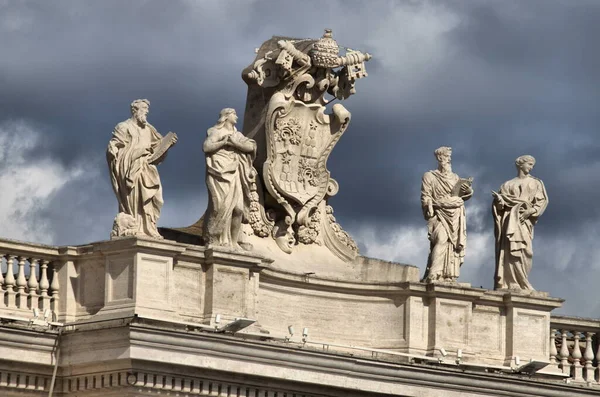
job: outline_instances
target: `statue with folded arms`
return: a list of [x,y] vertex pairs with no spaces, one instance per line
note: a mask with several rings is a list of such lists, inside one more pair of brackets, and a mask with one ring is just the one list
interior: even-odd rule
[[533,253],[532,242],[534,235],[534,226],[548,205],[548,197],[543,182],[529,174],[535,165],[535,158],[529,155],[523,155],[516,159],[517,176],[503,184],[497,192],[491,191],[494,198],[492,209],[495,224],[496,256],[495,289],[534,290],[528,279],[532,266]]
[[473,178],[461,179],[457,174],[452,172],[451,163],[452,148],[448,147],[439,147],[434,153],[438,162],[438,169],[426,172],[423,176],[421,190],[421,202],[424,216],[428,226],[428,237],[430,241],[430,252],[423,282],[455,282],[459,276],[460,267],[464,261],[466,245],[466,215],[464,202],[473,196],[472,184]]
[[251,249],[251,245],[243,241],[243,234],[241,228],[243,219],[247,219],[250,201],[251,184],[255,183],[256,170],[251,166],[256,155],[256,142],[240,133],[235,127],[238,118],[234,109],[226,108],[220,111],[220,116],[215,126],[209,128],[203,146],[206,157],[206,182],[208,190],[208,206],[204,216],[203,233],[207,246],[224,246],[236,249]]
[[119,212],[115,218],[111,238],[126,236],[146,236],[156,238],[162,238],[157,229],[157,223],[163,203],[161,180],[156,166],[163,161],[169,148],[177,142],[177,135],[171,132],[163,138],[152,125],[146,121],[150,103],[147,99],[139,99],[132,102],[130,108],[132,117],[118,124],[113,131],[113,136],[108,145],[106,155],[113,188],[118,201]]

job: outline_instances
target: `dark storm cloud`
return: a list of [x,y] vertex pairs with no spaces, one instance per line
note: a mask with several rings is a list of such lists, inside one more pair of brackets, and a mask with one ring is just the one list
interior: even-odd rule
[[[600,33],[600,3],[580,1],[474,1],[454,2],[346,1],[310,2],[276,1],[185,1],[19,2],[0,2],[0,121],[24,119],[44,135],[36,152],[72,168],[84,163],[94,170],[89,178],[72,180],[46,200],[46,207],[31,213],[30,219],[43,219],[54,225],[54,240],[61,243],[82,243],[107,237],[116,205],[109,182],[103,153],[114,125],[129,116],[129,102],[138,97],[151,99],[149,120],[161,132],[176,131],[181,139],[160,169],[166,198],[161,225],[186,225],[197,219],[205,202],[203,138],[222,107],[235,107],[241,115],[245,106],[246,87],[239,74],[254,59],[254,48],[273,35],[316,38],[329,26],[340,44],[372,53],[375,58],[366,65],[370,77],[357,82],[357,95],[343,103],[352,113],[352,124],[329,158],[330,171],[340,184],[340,193],[332,199],[338,221],[358,235],[362,228],[374,226],[376,238],[384,241],[396,228],[425,228],[418,199],[422,172],[436,167],[432,151],[443,144],[454,147],[453,168],[462,176],[475,176],[476,195],[468,205],[470,233],[482,234],[491,232],[490,191],[515,175],[514,158],[529,152],[539,161],[532,173],[545,181],[551,203],[536,229],[537,254],[532,275],[533,284],[549,290],[564,270],[551,250],[562,240],[573,253],[560,259],[574,269],[596,275],[593,243],[585,238],[594,232],[600,211],[595,204],[600,178],[599,111],[600,53],[595,46]],[[492,245],[484,256],[464,262],[473,268],[471,283],[491,287],[493,252]],[[564,286],[551,293],[567,297],[571,287]],[[70,216],[63,215],[66,202],[70,202]],[[368,251],[365,240],[358,243]]]

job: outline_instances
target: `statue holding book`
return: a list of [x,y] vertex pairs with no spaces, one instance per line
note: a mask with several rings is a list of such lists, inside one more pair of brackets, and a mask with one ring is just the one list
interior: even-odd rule
[[161,182],[156,166],[165,159],[168,149],[177,142],[177,135],[170,132],[163,138],[152,125],[146,121],[150,103],[147,99],[139,99],[131,102],[131,111],[132,117],[118,124],[115,128],[107,149],[107,160],[113,188],[118,201],[119,211],[114,222],[111,238],[126,236],[147,236],[155,238],[162,238],[157,229],[157,223],[163,203]]
[[451,157],[452,149],[448,147],[440,147],[434,151],[438,164],[438,169],[426,172],[423,176],[421,190],[421,202],[425,219],[428,225],[428,237],[430,241],[430,252],[423,282],[454,282],[458,279],[460,267],[464,261],[466,242],[466,216],[464,202],[470,198],[473,193],[472,184],[473,178],[461,179],[451,168]]

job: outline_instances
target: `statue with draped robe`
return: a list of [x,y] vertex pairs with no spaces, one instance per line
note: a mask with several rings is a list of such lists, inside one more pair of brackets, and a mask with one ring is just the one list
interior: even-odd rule
[[251,249],[250,244],[245,243],[241,231],[242,221],[248,216],[251,188],[251,184],[255,183],[256,171],[252,165],[256,152],[256,142],[240,133],[235,127],[238,118],[234,109],[226,108],[221,111],[217,124],[209,129],[203,147],[206,157],[206,182],[208,190],[208,207],[204,216],[203,231],[204,238],[207,245],[230,247],[236,249]]
[[451,156],[452,152],[450,147],[439,147],[434,153],[438,162],[438,169],[427,172],[423,175],[421,189],[421,202],[424,216],[428,226],[428,237],[430,241],[430,252],[423,282],[455,282],[459,276],[460,267],[464,261],[466,245],[466,215],[464,201],[468,200],[473,195],[472,178],[462,180],[457,174],[452,172],[451,163]]
[[532,266],[533,253],[532,244],[534,233],[534,227],[548,205],[548,198],[544,184],[540,179],[533,177],[530,173],[535,164],[535,158],[529,155],[524,155],[517,158],[515,162],[518,173],[516,177],[504,183],[497,192],[492,192],[494,199],[492,211],[495,224],[496,256],[495,289],[534,290],[528,279]]
[[114,129],[112,138],[109,142],[106,155],[113,189],[118,201],[119,212],[115,218],[111,238],[127,236],[144,236],[156,238],[162,238],[157,229],[157,223],[163,203],[161,183],[156,165],[163,161],[169,148],[177,142],[177,136],[173,133],[169,133],[163,138],[152,125],[146,121],[150,103],[147,99],[139,99],[132,102],[130,108],[132,117],[118,124]]

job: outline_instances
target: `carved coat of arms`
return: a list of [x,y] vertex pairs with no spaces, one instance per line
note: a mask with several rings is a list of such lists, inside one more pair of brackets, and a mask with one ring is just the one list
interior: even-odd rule
[[335,99],[342,100],[355,93],[355,81],[366,76],[364,64],[372,56],[348,49],[344,56],[339,55],[339,46],[328,29],[320,40],[275,37],[261,45],[256,61],[242,73],[249,87],[243,134],[256,140],[259,147],[254,165],[261,175],[258,179],[249,219],[255,234],[265,238],[269,233],[284,252],[291,252],[296,244],[323,244],[341,258],[352,259],[359,253],[356,244],[334,219],[332,210],[326,200],[337,193],[338,185],[326,167],[328,157],[349,124],[351,114],[339,103],[334,104],[328,113],[326,94]]

